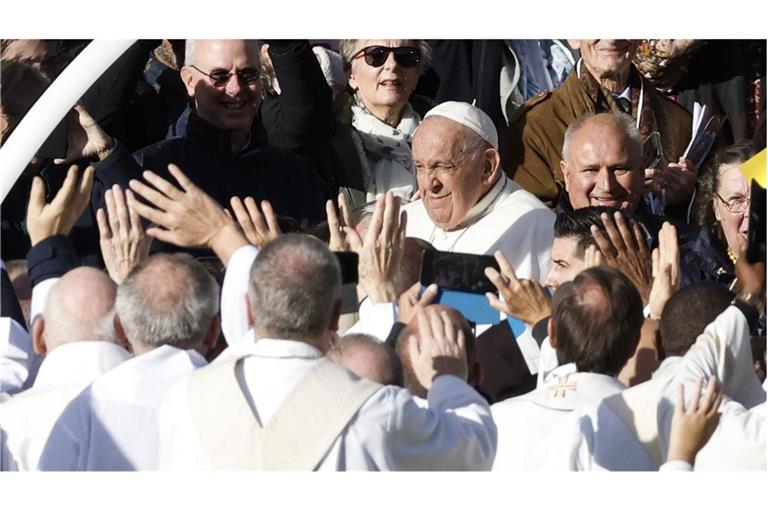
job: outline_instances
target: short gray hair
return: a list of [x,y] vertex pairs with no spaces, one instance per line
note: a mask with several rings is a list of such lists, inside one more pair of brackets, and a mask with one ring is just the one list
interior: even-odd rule
[[635,124],[635,122],[629,115],[619,112],[603,112],[599,113],[591,112],[587,112],[579,117],[569,125],[565,132],[564,137],[561,155],[561,159],[568,162],[568,153],[572,144],[572,140],[576,133],[589,121],[594,118],[599,118],[613,121],[614,125],[622,130],[624,134],[628,137],[638,156],[642,155],[642,146],[643,142],[640,133]]
[[[195,52],[196,52],[198,40],[192,39],[185,40],[185,44],[184,65],[188,67],[196,63],[195,59],[196,57]],[[258,40],[244,40],[246,41],[250,41],[258,47]]]
[[[356,48],[359,40],[347,39],[340,40],[339,51],[342,58],[343,67],[345,72],[350,72],[352,65],[352,60],[356,52],[360,50],[360,48]],[[428,69],[431,64],[432,56],[432,50],[429,44],[426,40],[413,40],[420,52],[422,57],[422,63],[421,61],[422,70]]]
[[45,332],[46,342],[49,347],[69,342],[86,341],[99,341],[114,342],[116,339],[113,320],[115,312],[114,307],[99,318],[86,319],[81,315],[75,315],[65,309],[62,300],[59,300],[57,291],[58,282],[50,292],[46,301],[43,317],[45,321]]
[[337,259],[324,243],[312,236],[300,234],[287,234],[279,237],[265,246],[251,267],[248,291],[255,327],[258,332],[273,337],[291,339],[303,339],[320,335],[328,328],[336,302],[340,298],[341,276],[340,267]]
[[218,310],[219,304],[219,285],[203,265],[186,253],[172,254],[157,254],[145,260],[132,270],[118,288],[115,308],[126,336],[131,344],[148,345],[154,347],[169,345],[184,349],[192,348],[204,339]]

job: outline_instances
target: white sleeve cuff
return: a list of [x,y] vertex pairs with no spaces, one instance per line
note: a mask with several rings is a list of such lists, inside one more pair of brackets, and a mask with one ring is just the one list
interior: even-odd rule
[[693,471],[693,466],[686,461],[680,460],[673,460],[669,461],[660,466],[659,471],[679,471],[688,472]]
[[397,320],[398,309],[394,303],[383,303],[373,304],[367,296],[360,305],[359,312],[359,321],[343,334],[365,334],[373,336],[382,341],[386,340],[394,324]]
[[248,331],[247,311],[245,299],[248,288],[250,269],[259,252],[257,248],[250,245],[246,245],[237,250],[230,258],[225,275],[221,293],[221,325],[224,336],[228,344],[234,343]]

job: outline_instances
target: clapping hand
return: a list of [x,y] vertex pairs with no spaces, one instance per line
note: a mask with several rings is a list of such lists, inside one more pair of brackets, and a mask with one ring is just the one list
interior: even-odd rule
[[91,166],[87,167],[78,180],[78,167],[74,165],[69,168],[61,188],[48,205],[45,201],[46,190],[44,181],[39,177],[33,178],[27,210],[26,223],[32,247],[46,238],[56,235],[68,235],[75,223],[89,203],[95,169]]
[[443,374],[454,375],[466,382],[468,375],[465,338],[464,332],[454,326],[446,312],[438,312],[434,310],[427,311],[421,310],[416,316],[419,330],[418,335],[410,335],[408,345],[410,358],[415,376],[423,388],[430,389],[435,378]]
[[400,198],[388,193],[383,197],[378,197],[372,218],[364,239],[351,227],[343,227],[351,249],[359,255],[358,271],[359,283],[373,303],[393,303],[397,301],[397,297],[393,279],[402,258],[404,247],[407,217],[405,212],[400,212]]
[[259,249],[263,248],[266,244],[275,239],[282,233],[279,227],[277,217],[270,203],[267,200],[261,201],[261,211],[252,197],[246,197],[242,203],[239,197],[231,197],[230,204],[235,216],[248,241],[253,245]]
[[[117,284],[121,283],[132,269],[140,262],[148,256],[152,238],[145,234],[139,215],[131,205],[136,203],[130,190],[126,191],[124,196],[122,188],[118,185],[114,185],[111,190],[107,190],[105,194],[106,212],[100,207],[97,212],[97,220],[100,237],[100,246],[105,265],[110,276]],[[125,196],[129,198],[130,204],[127,204]]]
[[648,304],[653,278],[651,259],[643,233],[638,223],[630,219],[631,231],[621,212],[615,212],[613,219],[608,213],[603,213],[601,217],[607,236],[593,225],[591,231],[607,265],[620,270],[637,288],[643,300],[644,304]]
[[551,310],[549,301],[542,287],[537,281],[526,279],[518,279],[512,266],[501,251],[496,251],[494,256],[499,265],[501,273],[490,267],[485,268],[485,274],[498,290],[502,297],[503,301],[491,293],[485,293],[491,306],[495,309],[505,314],[519,319],[529,325],[534,325],[542,319],[550,316]]

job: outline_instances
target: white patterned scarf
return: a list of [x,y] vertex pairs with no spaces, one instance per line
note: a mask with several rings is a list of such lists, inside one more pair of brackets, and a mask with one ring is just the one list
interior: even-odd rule
[[366,201],[375,200],[378,195],[390,191],[408,201],[414,190],[416,181],[411,149],[411,142],[414,131],[421,121],[420,117],[407,102],[401,120],[397,127],[393,128],[371,114],[360,101],[356,100],[352,107],[352,125],[355,129],[353,133],[363,169],[363,179],[366,189]]

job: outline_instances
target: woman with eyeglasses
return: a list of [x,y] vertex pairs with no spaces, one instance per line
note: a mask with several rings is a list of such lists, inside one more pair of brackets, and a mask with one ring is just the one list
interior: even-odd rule
[[[340,50],[350,89],[354,92],[351,108],[351,138],[360,161],[357,187],[349,185],[342,187],[353,204],[371,201],[378,195],[390,191],[408,201],[415,189],[415,173],[411,152],[411,137],[422,119],[409,103],[409,99],[430,59],[431,51],[428,44],[422,40],[341,40]],[[344,123],[344,117],[349,117],[349,113],[342,112],[340,121]]]
[[722,148],[714,155],[699,178],[698,223],[709,227],[712,244],[720,260],[720,267],[717,273],[731,278],[734,274],[733,266],[736,260],[746,251],[750,201],[750,186],[740,169],[741,165],[752,157],[756,153],[750,144],[738,144]]

